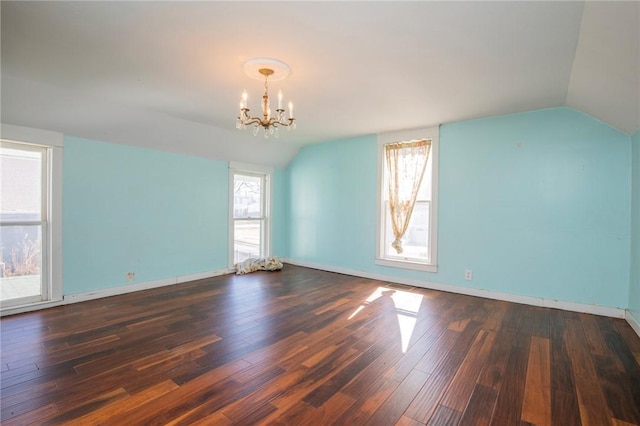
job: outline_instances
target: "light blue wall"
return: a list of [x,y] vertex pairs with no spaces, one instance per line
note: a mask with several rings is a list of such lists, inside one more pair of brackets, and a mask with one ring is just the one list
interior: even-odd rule
[[463,286],[462,271],[466,266],[474,271],[473,286],[511,293],[613,307],[627,307],[625,283],[628,279],[630,199],[628,189],[630,170],[628,136],[568,107],[494,118],[457,123],[441,127],[441,196],[440,200],[442,271],[447,280]]
[[[228,162],[174,154],[154,150],[69,137],[65,137],[63,176],[63,293],[67,295],[156,280],[226,269],[228,265],[228,181],[229,175]],[[272,227],[273,251],[275,255],[286,255],[288,240],[286,216],[286,170],[274,169],[272,195],[273,220]],[[134,282],[126,281],[126,272],[137,274]]]
[[136,272],[136,282],[143,282],[227,268],[228,200],[228,163],[140,148],[65,137],[63,176],[63,291],[65,295],[130,284],[125,277],[128,271]]
[[297,260],[366,271],[370,270],[375,252],[376,196],[376,137],[363,137],[342,141],[308,146],[301,150],[289,166],[289,217],[290,257]]
[[[439,272],[433,274],[374,265],[375,237],[377,149],[375,136],[326,143],[305,147],[289,166],[290,257],[294,260],[398,277],[484,289],[507,293],[613,307],[627,307],[629,292],[630,200],[628,183],[631,177],[629,137],[577,111],[566,107],[443,125],[440,131]],[[464,269],[473,269],[474,281],[463,280]]]
[[276,168],[273,173],[272,196],[272,251],[271,255],[283,258],[288,256],[288,222],[287,218],[288,212],[287,206],[288,194],[288,183],[286,170]]
[[[431,274],[374,265],[376,213],[377,144],[375,135],[304,147],[286,170],[276,169],[273,176],[273,254],[305,262],[397,277],[612,307],[628,307],[640,318],[640,135],[636,132],[629,147],[629,137],[583,114],[565,107],[528,113],[442,125],[440,135],[439,273]],[[66,137],[64,150],[63,227],[64,295],[80,293],[129,284],[124,275],[130,271],[136,272],[136,283],[227,268],[228,163],[140,148]],[[463,269],[473,269],[474,281],[463,280]],[[634,181],[632,198],[628,182]]]
[[629,309],[636,320],[640,321],[640,130],[633,135],[632,140],[632,208],[631,212],[632,216],[631,229],[631,251],[630,274],[629,303]]

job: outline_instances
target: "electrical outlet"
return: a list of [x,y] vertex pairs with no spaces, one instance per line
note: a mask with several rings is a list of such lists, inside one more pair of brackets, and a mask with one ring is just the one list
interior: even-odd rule
[[135,280],[135,273],[133,272],[128,272],[126,275],[126,277],[127,281],[131,281]]
[[473,278],[473,274],[472,270],[466,269],[464,272],[464,276],[465,280],[472,280]]

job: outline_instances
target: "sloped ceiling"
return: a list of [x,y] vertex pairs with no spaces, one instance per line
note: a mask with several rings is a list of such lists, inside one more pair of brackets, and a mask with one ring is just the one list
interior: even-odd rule
[[[629,134],[640,128],[640,2],[137,2],[1,2],[1,113],[3,122],[60,131],[66,134],[214,158],[280,166],[286,165],[302,145],[316,142],[565,105],[579,109]],[[273,57],[288,63],[293,72],[288,79],[271,85],[272,96],[280,89],[295,102],[298,129],[268,140],[234,129],[241,90],[249,91],[252,110],[256,112],[263,84],[244,75],[242,64],[253,57]]]
[[581,29],[566,98],[566,105],[583,111],[629,134],[635,133],[640,126],[640,2],[586,2],[582,20]]

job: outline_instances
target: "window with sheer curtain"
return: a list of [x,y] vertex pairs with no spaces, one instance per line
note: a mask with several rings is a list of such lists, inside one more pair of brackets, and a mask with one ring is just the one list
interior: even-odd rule
[[379,137],[380,144],[379,187],[380,201],[379,206],[377,264],[403,268],[436,271],[436,218],[436,171],[438,134],[436,129],[424,129],[420,131],[412,131]]

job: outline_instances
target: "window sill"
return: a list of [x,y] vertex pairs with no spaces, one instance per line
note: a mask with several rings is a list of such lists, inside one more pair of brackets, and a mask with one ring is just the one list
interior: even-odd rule
[[398,268],[415,270],[434,273],[437,272],[437,265],[428,264],[416,262],[395,260],[377,258],[375,261],[376,266],[377,265]]

